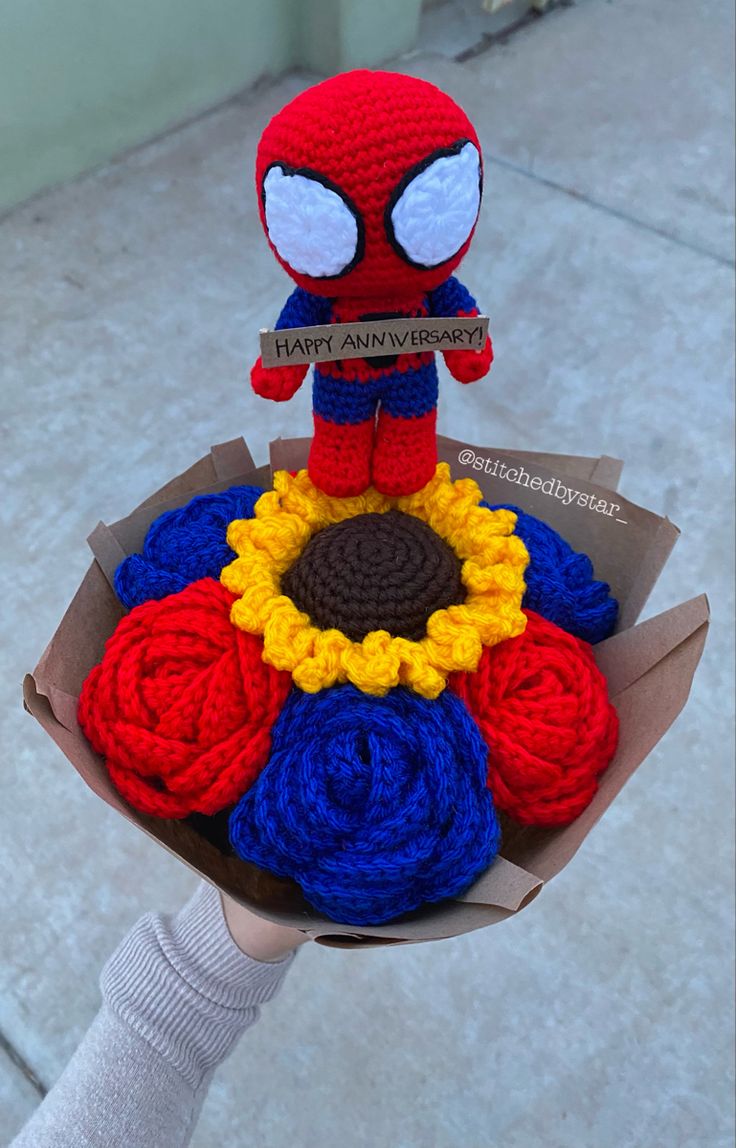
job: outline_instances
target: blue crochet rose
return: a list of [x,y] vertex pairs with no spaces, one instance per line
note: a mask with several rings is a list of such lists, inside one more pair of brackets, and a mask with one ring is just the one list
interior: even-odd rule
[[526,545],[530,560],[524,576],[527,587],[522,603],[523,607],[534,611],[574,636],[594,644],[609,636],[614,630],[618,614],[618,601],[611,596],[609,584],[595,579],[591,560],[586,554],[576,552],[551,526],[511,504],[491,504],[483,500],[482,505],[494,509],[509,509],[517,515],[516,533]]
[[227,527],[232,520],[253,517],[255,504],[263,493],[261,488],[253,486],[235,486],[223,492],[197,496],[184,506],[165,512],[152,523],[145,538],[142,553],[129,556],[119,565],[115,575],[115,590],[123,605],[130,609],[150,599],[161,599],[204,577],[219,578],[222,568],[236,558],[226,541]]
[[293,688],[273,729],[271,759],[230,817],[230,840],[237,855],[278,875],[294,878],[316,909],[340,923],[359,925],[380,924],[420,907],[462,893],[494,861],[501,836],[486,778],[487,747],[465,705],[446,689],[436,700],[425,699],[400,686],[383,697],[366,695],[348,683],[310,695]]

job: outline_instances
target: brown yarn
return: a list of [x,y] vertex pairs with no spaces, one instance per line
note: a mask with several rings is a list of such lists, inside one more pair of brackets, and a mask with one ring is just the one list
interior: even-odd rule
[[435,611],[464,601],[465,592],[461,577],[461,562],[448,544],[420,519],[397,510],[384,513],[367,513],[327,527],[312,537],[302,553],[281,579],[281,590],[322,629],[338,628],[354,641],[361,641],[370,631],[381,630],[418,642],[425,634],[427,621]]

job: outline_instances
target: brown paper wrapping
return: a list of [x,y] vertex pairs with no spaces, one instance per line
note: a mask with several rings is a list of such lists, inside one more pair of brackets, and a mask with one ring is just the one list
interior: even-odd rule
[[491,503],[512,503],[550,523],[576,548],[591,554],[597,576],[609,582],[621,606],[617,633],[594,648],[597,661],[608,680],[611,698],[619,713],[621,742],[592,803],[570,826],[549,831],[506,823],[500,856],[463,896],[383,925],[358,929],[320,916],[306,902],[297,886],[220,852],[187,822],[150,818],[130,808],[112,786],[102,759],[93,751],[76,723],[77,699],[85,676],[100,659],[106,642],[123,613],[111,586],[115,568],[124,555],[139,551],[150,523],[163,511],[183,504],[196,494],[218,491],[236,484],[269,485],[273,469],[300,469],[306,462],[310,439],[277,440],[270,445],[271,466],[257,469],[242,438],[213,447],[210,453],[148,498],[126,518],[109,525],[100,522],[88,539],[95,558],[36,668],[23,682],[24,703],[95,793],[209,881],[267,919],[302,929],[321,943],[344,947],[420,942],[456,936],[500,921],[524,909],[570,860],[625,783],[665,733],[684,706],[705,641],[709,615],[706,597],[701,595],[637,625],[636,620],[675,543],[679,531],[670,522],[615,493],[623,464],[616,459],[496,450],[438,438],[439,456],[450,463],[454,477],[473,476]]

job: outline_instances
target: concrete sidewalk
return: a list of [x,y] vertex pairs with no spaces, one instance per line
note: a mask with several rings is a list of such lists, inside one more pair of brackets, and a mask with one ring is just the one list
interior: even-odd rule
[[[517,921],[436,945],[347,953],[308,947],[279,999],[217,1077],[193,1144],[317,1148],[327,1142],[368,1148],[728,1148],[733,1136],[729,1000],[731,821],[730,682],[733,309],[733,12],[730,0],[588,0],[556,11],[482,52],[458,39],[467,8],[458,2],[430,14],[424,41],[464,58],[420,51],[394,65],[432,79],[464,104],[477,126],[486,152],[487,190],[481,225],[461,275],[490,314],[497,357],[490,380],[464,389],[444,375],[439,428],[453,437],[506,447],[621,456],[626,462],[621,490],[630,498],[672,518],[684,533],[646,611],[651,614],[702,591],[709,593],[715,621],[688,708],[565,871]],[[58,1075],[98,1007],[98,969],[127,927],[147,908],[175,908],[194,883],[186,869],[94,798],[19,704],[19,683],[48,640],[89,561],[83,539],[99,518],[116,519],[214,443],[243,432],[260,464],[270,437],[310,433],[309,387],[288,404],[270,404],[252,395],[246,378],[260,327],[272,322],[290,286],[261,235],[251,177],[255,144],[268,117],[312,78],[294,75],[240,99],[92,176],[26,204],[0,225],[2,279],[3,459],[9,480],[0,512],[8,567],[0,626],[3,764],[0,807],[0,1144],[11,1137]]]

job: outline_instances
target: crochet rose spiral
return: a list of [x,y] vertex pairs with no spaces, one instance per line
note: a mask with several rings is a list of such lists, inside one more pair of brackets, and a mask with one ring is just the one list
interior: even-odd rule
[[273,731],[273,745],[269,763],[230,816],[230,840],[238,855],[276,874],[296,879],[315,908],[337,921],[350,924],[379,924],[421,906],[461,893],[494,860],[500,837],[491,795],[486,786],[486,747],[465,706],[447,690],[434,701],[423,698],[400,686],[382,697],[365,695],[349,683],[309,695],[294,689]]
[[222,569],[235,557],[226,540],[227,525],[233,520],[252,518],[256,501],[264,491],[257,486],[234,486],[222,492],[197,496],[184,506],[162,513],[149,527],[141,554],[133,554],[123,560],[115,573],[115,590],[122,603],[129,609],[152,598],[159,599],[179,591],[192,582],[207,577],[218,579]]
[[525,573],[526,589],[522,605],[589,643],[594,644],[606,638],[613,632],[618,617],[618,602],[611,596],[609,584],[595,579],[591,559],[584,553],[575,551],[561,535],[543,521],[510,504],[483,504],[493,509],[508,509],[517,515],[515,532],[527,548],[530,560]]
[[448,685],[464,701],[475,718],[488,746],[488,784],[497,807],[522,823],[557,827],[571,821],[585,809],[597,790],[597,778],[611,760],[617,744],[618,717],[608,698],[606,680],[596,666],[589,646],[533,612],[525,610],[528,620],[525,633],[484,651],[477,672],[453,674]]
[[263,663],[261,642],[230,624],[229,615],[234,597],[213,579],[202,579],[163,601],[145,602],[123,618],[107,644],[103,660],[85,680],[79,703],[79,723],[95,749],[104,756],[114,785],[132,806],[148,814],[179,819],[193,812],[211,814],[239,799],[264,765],[269,754],[271,726],[279,714],[291,683],[290,676]]

